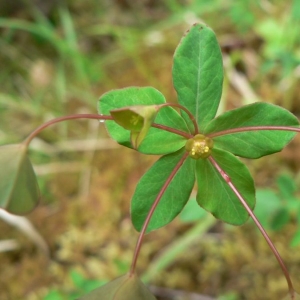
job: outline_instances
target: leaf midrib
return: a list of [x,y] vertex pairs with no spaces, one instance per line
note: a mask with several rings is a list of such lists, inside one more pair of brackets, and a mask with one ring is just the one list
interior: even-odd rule
[[199,40],[199,46],[198,61],[198,65],[197,82],[197,86],[196,103],[196,111],[195,113],[196,117],[196,121],[199,122],[198,115],[199,108],[200,102],[200,80],[202,68],[201,67],[201,37]]

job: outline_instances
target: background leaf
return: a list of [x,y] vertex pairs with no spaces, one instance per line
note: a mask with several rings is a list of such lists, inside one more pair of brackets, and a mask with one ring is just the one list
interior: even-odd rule
[[[231,110],[212,120],[208,125],[205,131],[205,134],[209,134],[232,128],[237,128],[247,126],[265,126],[269,125],[274,126],[298,126],[299,122],[297,118],[288,111],[276,105],[265,103],[254,103],[237,109]],[[220,136],[213,138],[215,147],[231,152],[238,156],[249,158],[257,158],[280,151],[287,145],[296,134],[295,132],[285,131],[272,131],[262,130],[260,131],[250,131]]]
[[296,184],[292,177],[290,175],[286,174],[281,174],[277,179],[277,183],[279,190],[280,194],[283,198],[283,199],[288,201],[290,200],[295,201],[294,196],[294,195],[297,190]]
[[30,161],[27,155],[27,147],[22,144],[13,144],[13,145],[0,146],[0,166],[1,164],[0,173],[0,207],[13,214],[25,214],[29,212],[37,205],[39,198],[39,190],[35,174]]
[[271,229],[275,231],[280,230],[287,224],[289,223],[290,219],[290,215],[288,210],[286,207],[282,207],[275,213],[271,221]]
[[[162,157],[148,170],[140,180],[137,186],[131,202],[131,216],[134,227],[139,231],[140,231],[151,207],[161,189],[174,168],[181,158],[184,152],[183,148],[182,150],[176,152]],[[188,157],[176,174],[163,195],[153,215],[148,227],[147,232],[157,229],[169,223],[178,215],[185,205],[188,200],[194,185],[195,178],[194,173],[194,160]]]
[[[208,159],[199,159],[196,163],[196,174],[198,186],[197,200],[200,206],[213,214],[216,218],[233,225],[241,225],[246,222],[249,216],[247,212],[236,196],[219,173],[213,166]],[[250,207],[252,209],[254,209],[255,203],[255,190],[253,180],[246,166],[232,154],[218,149],[213,149],[212,155],[220,166],[229,176],[231,180]]]
[[179,217],[182,222],[186,222],[186,223],[190,222],[194,222],[202,219],[207,216],[208,212],[201,208],[197,202],[195,197],[192,197],[187,203],[181,212]]
[[[182,39],[174,54],[173,75],[173,83],[178,95],[178,99],[179,103],[187,108],[195,117],[198,123],[201,133],[205,130],[206,125],[215,115],[218,107],[222,92],[223,74],[222,54],[217,40],[213,31],[205,25],[195,24]],[[184,117],[188,120],[187,116]]]
[[254,212],[256,216],[262,225],[265,229],[270,229],[271,221],[275,214],[282,206],[281,200],[278,196],[273,190],[269,189],[257,189],[256,192],[256,204]]
[[151,293],[148,289],[136,275],[129,276],[129,274],[126,274],[96,289],[84,296],[79,298],[78,300],[131,300],[135,299],[146,300],[154,300],[156,299]]
[[291,248],[292,247],[295,247],[299,245],[300,243],[300,229],[298,229],[295,234],[294,234],[290,243]]
[[[160,92],[153,88],[149,87],[144,87],[140,88],[136,87],[127,88],[111,91],[101,96],[98,107],[99,113],[109,115],[111,110],[118,109],[126,106],[139,105],[148,105],[161,104],[165,103],[165,98]],[[186,139],[180,135],[154,128],[150,128],[147,135],[140,146],[139,151],[146,154],[165,154],[177,151],[185,145]],[[161,109],[160,109],[155,119],[155,123],[165,125],[183,131],[188,132],[187,126],[184,120],[177,111],[170,107],[166,107]],[[124,129],[113,121],[106,121],[105,123],[108,131],[112,138],[116,140],[120,144],[130,148],[132,148],[130,138],[130,131]]]

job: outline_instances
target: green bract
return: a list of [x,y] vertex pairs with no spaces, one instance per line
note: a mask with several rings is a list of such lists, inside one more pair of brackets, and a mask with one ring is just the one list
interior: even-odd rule
[[[197,199],[198,204],[219,219],[231,224],[238,225],[245,223],[248,218],[248,213],[226,181],[226,175],[253,211],[255,204],[255,190],[253,180],[247,168],[235,155],[247,158],[258,158],[281,150],[296,134],[291,131],[250,129],[255,126],[298,126],[299,122],[296,117],[283,108],[267,103],[256,103],[227,112],[215,118],[222,92],[223,74],[223,67],[221,51],[213,31],[205,25],[195,24],[182,39],[174,54],[173,75],[173,83],[178,95],[178,102],[192,114],[198,125],[196,129],[188,113],[182,110],[180,115],[170,107],[161,108],[156,117],[147,119],[147,127],[151,122],[152,126],[139,140],[137,149],[142,153],[164,155],[151,167],[138,184],[131,203],[131,213],[133,224],[140,231],[154,202],[158,202],[146,231],[154,230],[171,222],[180,212],[188,200],[196,179],[198,188]],[[102,96],[99,103],[99,113],[114,115],[115,110],[126,106],[126,112],[130,111],[130,106],[143,105],[159,105],[165,103],[164,95],[151,87],[141,88],[134,87],[109,92]],[[136,129],[128,126],[128,121],[122,122],[105,121],[107,128],[111,136],[121,144],[131,148],[130,136]],[[145,117],[138,117],[137,121],[139,133],[145,126]],[[233,133],[228,130],[244,128],[242,132]],[[173,127],[178,132],[169,132],[167,127]],[[159,129],[156,124],[164,125]]]
[[154,120],[159,109],[159,107],[155,105],[151,105],[147,106],[143,105],[144,106],[131,106],[114,110],[111,111],[111,115],[116,123],[120,125],[124,128],[131,131],[131,143],[134,148],[138,149],[141,143],[145,138]]
[[0,170],[0,208],[2,208],[13,214],[25,214],[31,211],[37,205],[39,198],[39,190],[35,174],[30,161],[27,155],[27,147],[23,144],[15,144],[11,145],[0,146],[0,165],[2,166]]
[[[144,105],[158,105],[166,103],[165,98],[159,91],[151,87],[131,87],[112,91],[111,91],[103,95],[100,99],[98,108],[100,113],[108,115],[111,111],[129,106]],[[185,145],[185,140],[182,136],[155,128],[151,128],[139,147],[139,151],[146,154],[165,154],[177,151]],[[155,122],[167,126],[190,133],[184,120],[177,111],[170,107],[167,107],[160,110],[155,118]],[[113,121],[106,121],[106,126],[112,138],[113,138],[119,143],[127,147],[132,147],[131,140],[131,132],[125,129]]]

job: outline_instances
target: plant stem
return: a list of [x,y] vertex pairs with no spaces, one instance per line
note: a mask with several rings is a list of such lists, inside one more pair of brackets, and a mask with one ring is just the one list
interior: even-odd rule
[[235,133],[250,131],[267,130],[287,131],[291,131],[300,132],[300,128],[288,126],[273,126],[269,125],[271,126],[248,126],[236,128],[229,129],[221,131],[215,133],[207,134],[208,137],[213,138],[220,136],[222,136]]
[[199,130],[197,122],[192,114],[188,109],[181,105],[176,103],[164,103],[166,104],[158,105],[158,107],[166,107],[170,106],[171,107],[175,107],[180,109],[187,113],[187,114],[192,122],[194,126],[194,135],[198,134],[199,132]]
[[54,124],[64,121],[76,119],[89,119],[108,120],[112,120],[112,117],[107,115],[91,114],[75,114],[71,115],[55,118],[41,125],[37,128],[27,137],[23,143],[28,147],[28,146],[34,137],[35,137],[44,129]]
[[294,288],[288,271],[279,253],[261,224],[245,200],[236,188],[232,182],[230,178],[226,173],[219,165],[211,155],[209,158],[210,161],[220,174],[237,197],[253,220],[263,236],[271,249],[277,260],[283,272],[286,279],[291,299],[295,299],[295,297],[296,297]]
[[[33,139],[35,137],[43,130],[48,127],[54,124],[64,121],[78,119],[87,119],[108,120],[113,120],[112,116],[108,115],[92,114],[72,114],[74,115],[69,115],[56,118],[53,119],[41,125],[32,132],[24,141],[25,146],[28,147],[28,146]],[[155,123],[151,125],[156,128],[160,129],[180,135],[184,137],[185,138],[191,138],[191,134],[166,126]]]
[[140,232],[134,252],[129,274],[132,275],[134,274],[137,261],[138,257],[142,244],[144,236],[152,216],[164,193],[174,177],[188,156],[188,152],[185,152],[178,163],[177,164],[174,168],[164,184],[152,205],[145,220],[142,228]]
[[193,137],[194,136],[188,133],[180,130],[178,130],[174,128],[159,124],[155,123],[154,123],[150,126],[160,129],[177,134],[183,136],[185,138],[189,139]]

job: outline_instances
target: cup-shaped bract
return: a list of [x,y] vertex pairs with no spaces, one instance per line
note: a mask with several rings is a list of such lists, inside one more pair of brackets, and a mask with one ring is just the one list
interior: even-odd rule
[[133,148],[137,149],[144,139],[148,132],[155,118],[159,108],[159,106],[155,105],[136,105],[110,111],[111,115],[116,123],[123,127],[123,128],[131,131],[131,141]]
[[33,210],[33,208],[37,205],[39,198],[39,190],[35,174],[31,163],[27,155],[27,146],[24,144],[11,144],[11,145],[0,146],[0,207],[11,213],[20,215],[25,214]]

